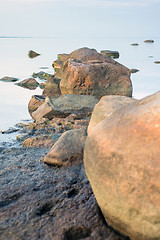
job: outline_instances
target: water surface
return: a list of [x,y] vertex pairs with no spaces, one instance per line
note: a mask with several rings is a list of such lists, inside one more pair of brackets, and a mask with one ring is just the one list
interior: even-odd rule
[[[116,60],[129,68],[135,68],[141,71],[131,75],[131,79],[133,84],[133,96],[139,99],[160,90],[159,80],[160,82],[160,64],[153,63],[160,60],[160,38],[154,38],[155,43],[144,43],[145,39],[137,38],[85,38],[77,38],[71,37],[73,38],[0,38],[0,77],[9,76],[19,78],[19,81],[31,77],[33,72],[43,71],[54,74],[52,66],[53,61],[57,58],[57,53],[69,53],[77,48],[84,47],[94,48],[99,51],[106,49],[119,51],[121,57]],[[31,119],[31,118],[28,112],[28,103],[32,95],[42,93],[42,91],[39,87],[35,90],[25,89],[14,84],[16,83],[10,83],[0,82],[0,130],[5,130],[13,126],[18,122]],[[6,136],[6,134],[0,134],[0,142],[7,141],[10,139],[15,138],[16,134],[13,134]],[[34,50],[42,55],[32,59],[28,57],[28,50]],[[136,42],[140,45],[137,46],[131,46],[131,44]],[[42,70],[40,67],[45,67],[48,69]]]

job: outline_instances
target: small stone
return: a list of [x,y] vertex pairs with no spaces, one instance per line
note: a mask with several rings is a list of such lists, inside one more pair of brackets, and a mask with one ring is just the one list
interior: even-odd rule
[[13,82],[18,81],[18,78],[10,77],[6,76],[2,78],[1,77],[0,81],[9,82]]
[[40,54],[32,50],[31,49],[28,53],[28,55],[30,58],[34,58],[40,55]]
[[34,78],[30,78],[26,79],[16,84],[18,85],[25,88],[32,90],[35,90],[39,84]]
[[119,58],[119,52],[118,51],[106,50],[101,50],[100,54],[101,53],[103,55],[114,59]]
[[154,63],[156,64],[160,64],[160,61],[155,61]]
[[146,40],[143,42],[148,43],[154,43],[154,40]]
[[131,46],[138,46],[140,44],[136,43],[132,43]]
[[139,71],[138,69],[131,69],[130,71],[131,73],[135,73]]

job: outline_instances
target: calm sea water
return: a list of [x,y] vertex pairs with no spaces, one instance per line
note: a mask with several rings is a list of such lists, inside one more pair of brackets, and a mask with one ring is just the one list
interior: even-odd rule
[[[160,90],[160,64],[155,64],[154,61],[160,61],[160,38],[153,38],[155,42],[153,43],[143,43],[147,39],[133,38],[93,38],[95,39],[68,38],[0,38],[0,78],[5,76],[16,77],[22,80],[31,77],[32,73],[35,72],[43,71],[54,74],[52,66],[53,61],[57,58],[57,53],[69,53],[77,48],[84,47],[94,48],[98,51],[106,49],[119,51],[120,57],[117,61],[130,68],[135,68],[141,71],[131,75],[133,86],[133,96],[139,99],[156,92]],[[28,112],[28,103],[32,95],[42,93],[42,91],[39,87],[35,90],[30,90],[17,86],[13,83],[0,82],[0,130],[6,130],[10,127],[12,127],[18,122],[31,119],[31,118]],[[0,134],[0,143],[16,138],[16,134]],[[42,55],[33,59],[28,58],[28,50],[34,50]],[[131,46],[132,43],[138,43],[138,46]],[[46,67],[49,69],[42,70],[41,67]]]

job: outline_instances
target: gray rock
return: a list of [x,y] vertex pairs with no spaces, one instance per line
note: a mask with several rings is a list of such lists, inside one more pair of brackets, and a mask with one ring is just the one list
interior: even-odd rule
[[81,95],[65,94],[67,95],[61,95],[60,97],[52,99],[48,97],[45,98],[45,102],[37,108],[37,110],[31,113],[32,116],[34,120],[37,120],[42,118],[46,118],[51,119],[55,117],[66,117],[71,114],[75,114],[81,118],[90,115],[96,103],[98,103],[98,101],[95,96]]
[[35,90],[39,84],[34,78],[30,78],[26,79],[16,84],[18,85],[25,88],[32,90]]
[[28,55],[30,58],[34,58],[40,55],[40,54],[32,50],[31,49],[28,53]]
[[18,81],[18,78],[10,77],[6,76],[2,78],[1,77],[0,81],[9,82],[14,82]]

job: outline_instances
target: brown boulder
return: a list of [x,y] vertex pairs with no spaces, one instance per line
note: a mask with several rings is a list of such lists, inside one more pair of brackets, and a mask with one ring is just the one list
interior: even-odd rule
[[131,104],[114,112],[110,117],[103,120],[89,134],[86,141],[84,153],[84,160],[86,172],[99,205],[103,213],[105,218],[109,224],[123,234],[130,237],[133,240],[156,240],[160,239],[160,152],[160,92],[152,95]]
[[99,98],[105,95],[119,95],[132,96],[132,86],[130,78],[130,70],[123,66],[119,64],[114,64],[109,61],[115,61],[111,59],[107,62],[103,62],[95,60],[91,61],[83,62],[71,59],[69,59],[63,66],[63,76],[60,83],[60,87],[62,94],[74,94],[93,95]]
[[30,99],[28,106],[28,110],[31,116],[32,112],[36,111],[38,107],[44,103],[46,97],[44,96],[38,95],[34,95],[31,97],[31,101]]
[[68,55],[64,54],[58,56],[60,56],[55,62],[54,60],[53,66],[55,70],[55,76],[61,79],[60,84],[60,89],[62,94],[77,94],[94,95],[99,98],[105,95],[115,94],[120,95],[132,96],[132,84],[130,78],[130,70],[124,66],[113,60],[103,54],[98,53],[95,49],[81,48],[74,51]]
[[109,118],[113,113],[114,112],[122,107],[123,107],[129,104],[135,102],[133,101],[137,101],[136,100],[130,97],[113,95],[109,95],[111,96],[106,96],[102,97],[98,103],[96,104],[91,116],[91,117],[87,132],[88,132],[88,135],[96,125],[104,119],[107,118]]
[[59,86],[60,81],[61,80],[54,77],[47,77],[47,81],[45,87],[43,91],[43,95],[51,97],[51,98],[55,96],[59,96],[61,93]]
[[69,164],[75,163],[75,161],[79,163],[79,161],[82,161],[83,157],[84,144],[85,144],[86,137],[86,133],[84,128],[80,128],[82,129],[74,130],[70,130],[63,133],[57,142],[56,142],[47,155],[44,159],[44,162],[51,165],[61,166],[65,166]]
[[39,84],[34,78],[30,78],[26,79],[16,84],[22,87],[27,88],[31,90],[35,90]]

